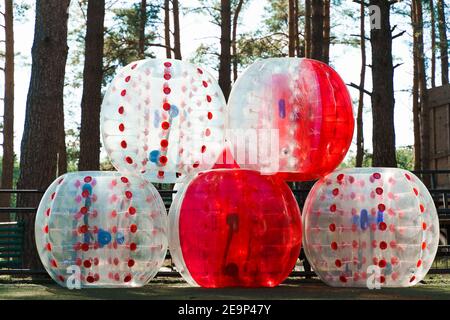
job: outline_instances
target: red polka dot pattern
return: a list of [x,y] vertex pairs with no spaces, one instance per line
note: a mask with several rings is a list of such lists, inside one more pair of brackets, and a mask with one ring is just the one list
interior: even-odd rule
[[[166,234],[167,218],[164,204],[157,191],[153,186],[136,177],[125,177],[113,172],[68,173],[55,181],[44,194],[36,216],[36,241],[39,255],[43,264],[50,276],[62,286],[67,286],[65,279],[68,266],[78,266],[80,270],[80,287],[135,287],[145,285],[161,266],[165,258],[167,246],[167,239],[159,233]],[[128,211],[122,207],[128,204]]]
[[224,147],[224,140],[226,103],[217,81],[207,72],[189,63],[175,60],[163,60],[149,59],[132,64],[119,71],[105,94],[102,107],[101,120],[102,135],[105,148],[114,166],[118,171],[141,175],[148,181],[156,183],[175,183],[183,176],[212,168]]
[[371,268],[379,268],[378,281],[384,287],[402,287],[414,285],[424,277],[430,268],[435,256],[439,239],[439,225],[433,199],[421,181],[414,175],[401,169],[387,168],[355,168],[337,171],[319,180],[308,195],[303,211],[305,234],[304,248],[309,261],[314,269],[323,281],[332,286],[367,287],[367,281],[371,276]]

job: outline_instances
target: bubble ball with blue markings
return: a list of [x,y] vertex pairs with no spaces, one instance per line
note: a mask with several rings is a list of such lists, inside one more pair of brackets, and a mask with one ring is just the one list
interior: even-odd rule
[[206,71],[190,63],[174,60],[148,59],[134,62],[120,70],[110,85],[104,97],[101,113],[101,129],[104,146],[116,169],[125,174],[141,174],[145,180],[156,183],[175,183],[187,175],[211,168],[224,148],[224,125],[226,101],[216,80]]
[[439,222],[433,199],[425,186],[416,175],[404,170],[393,168],[353,168],[340,170],[330,174],[317,182],[308,196],[303,209],[304,247],[306,255],[314,270],[324,282],[331,286],[342,287],[365,287],[373,289],[383,287],[407,287],[415,285],[425,277],[433,262],[439,242]]
[[139,287],[144,285],[154,277],[164,261],[168,245],[167,230],[167,218],[164,204],[156,189],[149,183],[139,178],[112,172],[77,172],[62,175],[48,188],[40,203],[35,222],[35,236],[37,249],[42,262],[50,276],[61,286],[70,288],[99,287]]

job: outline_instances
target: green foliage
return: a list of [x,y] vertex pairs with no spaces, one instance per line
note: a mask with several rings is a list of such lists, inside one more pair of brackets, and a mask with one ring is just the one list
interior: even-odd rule
[[[114,17],[112,26],[106,29],[104,48],[104,81],[109,83],[116,71],[117,67],[126,65],[136,60],[140,60],[139,53],[139,38],[140,30],[139,30],[141,18],[140,11],[140,3],[135,3],[129,8],[123,8],[113,9]],[[149,49],[157,38],[156,27],[160,22],[158,16],[160,8],[153,3],[147,5],[146,36],[145,37],[146,57],[154,58],[155,56]]]
[[400,168],[405,169],[410,171],[414,170],[414,150],[413,146],[407,146],[403,147],[397,148],[396,155],[398,166]]
[[[398,167],[404,169],[411,171],[414,170],[414,150],[412,146],[406,146],[400,147],[396,150],[396,155]],[[356,166],[356,155],[350,151],[349,156],[347,160],[341,163],[340,168],[350,168]],[[372,165],[372,161],[373,155],[366,150],[363,161],[363,167],[369,167]]]
[[78,170],[78,164],[80,153],[80,128],[76,128],[78,129],[70,129],[66,130],[66,144],[68,168],[68,172],[73,172]]

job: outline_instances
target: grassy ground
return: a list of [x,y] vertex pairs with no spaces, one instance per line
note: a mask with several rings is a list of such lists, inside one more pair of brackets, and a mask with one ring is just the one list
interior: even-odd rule
[[33,283],[26,279],[16,280],[0,278],[0,299],[48,299],[52,300],[77,299],[130,299],[134,300],[143,299],[206,300],[211,299],[231,299],[236,300],[259,299],[263,300],[278,299],[330,299],[334,300],[359,299],[377,299],[400,300],[423,299],[450,299],[450,276],[439,276],[433,275],[426,278],[424,282],[412,288],[372,290],[364,289],[354,289],[332,288],[327,286],[317,279],[308,280],[291,278],[277,288],[247,289],[212,289],[192,288],[180,279],[161,278],[152,280],[148,286],[136,289],[96,289],[70,290],[62,288],[52,282],[42,281]]

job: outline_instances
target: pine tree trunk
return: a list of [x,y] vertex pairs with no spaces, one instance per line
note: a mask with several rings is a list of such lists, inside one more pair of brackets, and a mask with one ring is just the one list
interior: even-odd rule
[[414,34],[416,38],[417,48],[417,60],[418,82],[420,106],[420,121],[421,129],[420,127],[421,139],[421,169],[424,170],[429,169],[430,161],[430,125],[428,103],[428,95],[426,79],[426,73],[424,49],[423,9],[421,0],[412,0],[412,8],[416,22],[414,26]]
[[305,0],[305,28],[304,33],[305,33],[304,37],[305,57],[307,58],[311,58],[311,14],[312,16],[311,7],[311,0]]
[[233,68],[233,79],[234,83],[237,80],[238,76],[238,64],[237,43],[237,30],[240,12],[241,12],[244,0],[239,0],[239,2],[237,6],[233,16],[232,35],[232,46]]
[[419,83],[418,62],[419,58],[418,49],[418,39],[416,35],[417,30],[417,20],[415,7],[414,0],[411,5],[411,21],[413,29],[413,58],[414,62],[413,81],[413,86],[412,95],[413,103],[412,107],[413,111],[414,142],[414,170],[421,170],[421,151],[420,118],[419,91]]
[[446,20],[444,6],[444,0],[437,0],[438,21],[438,25],[440,38],[440,47],[441,63],[442,85],[449,84],[449,64],[448,47],[448,43],[446,29]]
[[323,61],[324,55],[323,56],[324,39],[323,35],[324,31],[324,15],[323,11],[324,7],[324,0],[313,0],[312,3],[312,9],[311,32],[311,58],[316,60]]
[[324,18],[323,25],[324,23],[323,32],[323,42],[324,40],[323,49],[323,62],[329,64],[330,58],[330,48],[331,38],[330,31],[330,0],[324,0]]
[[[45,190],[56,177],[58,155],[61,147],[54,141],[59,141],[60,127],[64,125],[63,104],[64,77],[68,50],[67,43],[67,28],[69,0],[36,0],[36,19],[33,45],[32,50],[32,64],[31,77],[26,106],[25,123],[21,146],[20,173],[17,185],[18,189],[36,189]],[[18,216],[25,223],[24,259],[24,267],[34,269],[39,267],[40,263],[35,246],[34,235],[34,224],[35,214],[25,213]],[[22,207],[37,207],[41,196],[32,194],[20,194],[17,199],[17,206]]]
[[299,31],[299,27],[298,23],[300,15],[299,6],[299,0],[294,0],[295,20],[294,26],[295,38],[295,44],[296,56],[299,57],[304,57],[304,51],[300,43]]
[[230,0],[221,0],[221,41],[220,39],[221,47],[220,59],[219,72],[219,84],[221,88],[227,101],[231,90],[231,55],[230,51],[231,43],[231,9]]
[[[14,157],[14,40],[13,17],[13,0],[4,0],[5,10],[4,14],[5,28],[5,64],[4,71],[5,75],[4,84],[4,105],[3,128],[3,154],[2,165],[1,188],[4,189],[12,189],[13,185]],[[11,195],[7,193],[0,193],[0,207],[9,207],[10,203]],[[8,215],[4,214],[0,214],[0,222],[9,221]]]
[[79,163],[78,167],[80,171],[93,170],[99,170],[100,164],[100,109],[102,101],[101,91],[103,74],[103,57],[104,35],[105,0],[89,0],[87,14],[87,27],[85,45],[85,57],[83,83],[83,93],[81,105],[80,155]]
[[430,30],[431,28],[431,84],[432,88],[436,87],[436,30],[435,15],[434,0],[429,0],[430,11],[431,21],[430,20],[431,25]]
[[164,15],[165,13],[164,20],[164,31],[165,35],[164,35],[166,51],[166,58],[171,58],[172,56],[171,42],[170,33],[170,0],[165,0],[164,3]]
[[179,1],[177,0],[173,0],[173,6],[174,26],[174,53],[175,59],[181,60],[182,59],[181,48],[181,39],[180,30],[179,9]]
[[381,18],[380,16],[381,29],[371,28],[372,64],[372,81],[373,85],[372,96],[373,138],[373,167],[397,167],[396,154],[394,116],[394,108],[395,104],[394,95],[394,85],[393,81],[394,73],[392,53],[392,34],[390,20],[390,5],[388,1],[384,0],[370,0],[370,5],[376,5],[380,8]]
[[145,59],[145,50],[146,44],[145,46],[146,34],[145,34],[147,19],[147,1],[145,0],[141,0],[140,11],[139,39],[138,48],[138,55],[140,59]]
[[358,107],[357,114],[357,144],[356,163],[356,167],[362,167],[363,163],[365,150],[364,149],[364,143],[363,120],[364,98],[364,93],[366,68],[367,61],[366,54],[365,26],[365,8],[364,3],[361,3],[360,12],[360,39],[361,61],[361,66],[360,81],[359,88],[360,86]]
[[296,37],[295,28],[296,13],[295,10],[295,0],[289,0],[288,5],[288,53],[289,57],[295,57],[296,53],[296,42],[295,35]]

